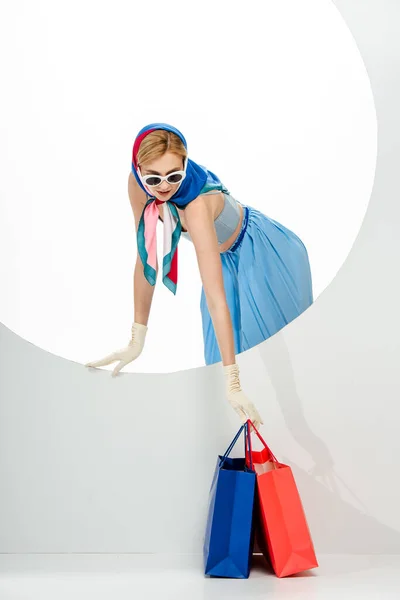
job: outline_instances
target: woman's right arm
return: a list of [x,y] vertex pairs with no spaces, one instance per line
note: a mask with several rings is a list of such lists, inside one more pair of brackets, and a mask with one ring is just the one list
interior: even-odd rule
[[[133,284],[134,321],[147,326],[148,322],[154,291],[154,287],[147,280],[144,275],[143,265],[138,252],[134,271]],[[147,200],[145,192],[141,189],[132,173],[130,173],[128,180],[128,193],[135,221],[135,229],[137,234],[139,224],[142,213]],[[158,273],[158,261],[156,264],[156,273]]]
[[[93,368],[109,365],[117,361],[118,363],[113,370],[112,375],[113,377],[117,375],[121,369],[134,360],[141,354],[143,350],[148,327],[147,326],[154,288],[149,284],[145,278],[142,264],[138,253],[135,267],[134,276],[134,320],[131,330],[131,339],[126,347],[121,348],[114,352],[99,360],[89,362],[85,364],[86,367]],[[133,174],[130,174],[128,182],[128,193],[135,220],[136,230],[136,235],[139,225],[141,216],[146,203],[146,194],[139,186],[134,178]]]

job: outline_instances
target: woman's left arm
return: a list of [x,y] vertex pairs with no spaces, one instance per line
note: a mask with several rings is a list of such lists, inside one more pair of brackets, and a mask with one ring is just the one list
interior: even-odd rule
[[191,202],[187,207],[185,212],[187,228],[195,247],[200,273],[208,307],[213,324],[222,360],[226,383],[226,391],[228,400],[244,424],[249,417],[257,430],[263,422],[259,412],[251,401],[246,396],[241,388],[239,376],[239,368],[235,358],[233,327],[225,293],[222,266],[212,210],[201,196]]
[[201,196],[190,202],[185,211],[185,222],[195,248],[199,269],[208,307],[213,324],[222,360],[223,366],[235,364],[235,353],[232,321],[226,298],[224,286],[221,260],[217,237],[214,224],[214,217],[208,203]]

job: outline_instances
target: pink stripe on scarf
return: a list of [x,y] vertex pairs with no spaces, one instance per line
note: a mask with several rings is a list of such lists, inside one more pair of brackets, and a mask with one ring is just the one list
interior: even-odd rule
[[145,247],[148,255],[147,262],[154,270],[156,269],[157,259],[157,249],[156,230],[159,212],[156,202],[152,202],[145,208],[144,215],[144,221],[145,225],[144,229]]

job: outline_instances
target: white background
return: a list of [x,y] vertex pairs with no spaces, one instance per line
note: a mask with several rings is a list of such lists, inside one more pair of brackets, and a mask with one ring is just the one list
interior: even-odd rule
[[[376,157],[376,118],[368,77],[358,49],[342,18],[329,0],[288,0],[284,2],[202,2],[195,19],[188,17],[187,2],[49,2],[9,2],[0,26],[0,49],[3,92],[0,101],[0,160],[3,168],[0,183],[0,273],[4,292],[0,296],[0,320],[21,337],[59,356],[83,363],[99,358],[128,343],[133,315],[133,271],[136,254],[133,217],[126,191],[133,140],[140,128],[153,121],[170,122],[185,134],[190,157],[218,175],[236,199],[259,209],[297,233],[307,246],[311,263],[315,298],[327,287],[345,260],[360,228],[372,187]],[[180,243],[178,292],[176,297],[157,281],[145,351],[126,371],[167,372],[204,365],[200,310],[200,281],[193,245],[183,238]]]

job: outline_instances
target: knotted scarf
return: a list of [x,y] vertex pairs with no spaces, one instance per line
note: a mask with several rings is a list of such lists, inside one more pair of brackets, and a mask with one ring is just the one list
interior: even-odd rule
[[214,189],[226,189],[216,175],[187,157],[185,158],[186,175],[171,198],[165,201],[156,198],[149,187],[141,180],[137,158],[140,145],[143,139],[154,130],[161,129],[173,132],[181,139],[187,151],[187,143],[182,133],[174,127],[165,123],[152,123],[142,128],[138,133],[133,145],[131,169],[139,185],[150,197],[146,203],[138,226],[137,241],[138,250],[144,269],[144,274],[148,282],[152,285],[156,284],[157,246],[156,230],[159,216],[158,205],[164,203],[163,220],[163,253],[162,280],[169,290],[176,294],[178,275],[178,243],[181,235],[182,227],[177,207],[184,208],[201,193]]

